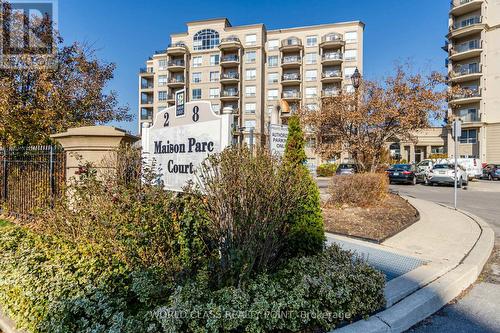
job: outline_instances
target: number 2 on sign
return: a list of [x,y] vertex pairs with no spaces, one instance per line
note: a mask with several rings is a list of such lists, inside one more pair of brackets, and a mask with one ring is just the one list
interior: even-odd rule
[[169,113],[166,112],[164,115],[165,120],[164,123],[164,127],[168,127],[169,125]]
[[192,118],[193,122],[198,122],[198,121],[200,117],[199,112],[199,108],[198,106],[194,106],[193,109],[193,114]]

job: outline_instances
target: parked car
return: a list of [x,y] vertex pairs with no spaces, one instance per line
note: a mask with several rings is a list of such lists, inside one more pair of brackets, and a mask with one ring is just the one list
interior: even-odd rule
[[500,164],[487,164],[483,169],[482,178],[490,180],[500,180]]
[[417,184],[417,177],[415,167],[411,164],[394,164],[390,169],[386,170],[386,172],[389,178],[389,183],[402,183],[413,184],[413,185]]
[[358,172],[359,168],[357,165],[358,164],[348,163],[342,163],[341,165],[340,163],[336,171],[336,175],[347,175],[354,174]]
[[[462,166],[467,174],[469,180],[475,179],[479,179],[483,175],[483,171],[482,164],[480,160],[476,158],[457,158],[457,163]],[[450,163],[454,163],[454,159],[449,159]]]
[[456,178],[458,187],[467,186],[468,184],[468,178],[467,174],[464,169],[460,166],[457,167],[457,175],[455,175],[454,164],[446,163],[441,164],[437,164],[433,166],[432,170],[428,173],[427,180],[429,184],[443,184],[454,185]]

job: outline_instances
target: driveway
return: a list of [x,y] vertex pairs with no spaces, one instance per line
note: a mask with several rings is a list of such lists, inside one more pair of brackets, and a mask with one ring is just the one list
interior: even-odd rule
[[[482,218],[489,223],[496,233],[496,240],[494,252],[484,270],[480,279],[471,289],[460,298],[445,307],[437,313],[409,330],[408,332],[416,332],[420,333],[437,332],[471,333],[476,332],[500,332],[500,322],[499,318],[500,308],[500,181],[479,181],[470,182],[467,189],[459,189],[458,196],[458,208],[468,211]],[[391,189],[403,195],[449,205],[453,205],[453,187],[444,187],[417,185],[391,185]]]

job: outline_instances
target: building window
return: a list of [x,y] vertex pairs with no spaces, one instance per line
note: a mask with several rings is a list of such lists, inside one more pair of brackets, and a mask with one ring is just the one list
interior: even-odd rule
[[316,81],[317,79],[317,70],[306,70],[305,77],[306,81]]
[[267,107],[268,115],[271,116],[275,108],[275,106],[271,105],[270,105]]
[[198,89],[192,89],[192,98],[193,100],[197,100],[201,99],[202,95],[202,93],[201,89],[197,88]]
[[202,56],[196,56],[192,58],[193,65],[191,66],[195,67],[199,67],[202,66]]
[[279,40],[277,39],[272,39],[274,40],[269,40],[268,43],[268,50],[277,50],[279,47]]
[[278,65],[278,56],[269,56],[268,59],[268,67],[277,67]]
[[248,51],[247,53],[246,51],[245,57],[246,63],[254,63],[256,60],[256,52],[254,51]]
[[469,108],[467,109],[462,109],[458,111],[458,115],[461,120],[465,122],[470,122],[479,121],[478,112],[479,111],[475,108]]
[[140,114],[141,120],[152,120],[153,114],[152,110],[147,108],[141,108],[141,116]]
[[357,50],[355,49],[353,50],[346,50],[344,54],[344,59],[347,60],[356,60],[357,58]]
[[213,54],[215,55],[210,55],[210,65],[218,65],[220,62],[220,58],[219,54]]
[[200,72],[193,72],[192,75],[192,79],[193,83],[200,83],[201,81],[201,77],[202,73]]
[[212,104],[211,107],[212,105],[212,110],[216,113],[220,113],[220,104]]
[[246,72],[246,80],[255,80],[256,78],[256,69],[247,69]]
[[158,78],[158,85],[161,86],[166,86],[168,81],[168,76],[166,75],[159,75]]
[[350,79],[354,73],[356,68],[357,67],[345,67],[344,70],[344,74],[345,78],[349,78]]
[[470,129],[468,130],[462,130],[461,135],[459,141],[461,143],[468,143],[473,144],[477,143],[477,129]]
[[158,94],[158,101],[166,101],[168,96],[168,92],[166,91],[159,91]]
[[255,34],[245,35],[245,44],[248,45],[256,45],[257,39],[257,35]]
[[318,45],[317,44],[317,36],[307,36],[306,39],[306,46],[310,47]]
[[255,97],[256,95],[256,86],[246,86],[245,89],[245,96],[248,97]]
[[168,61],[165,59],[160,59],[158,65],[159,63],[159,69],[161,70],[165,70],[167,67]]
[[219,71],[212,71],[214,72],[210,72],[210,82],[218,82],[219,80],[219,75],[220,77]]
[[316,64],[317,60],[317,54],[314,52],[310,52],[312,53],[306,53],[305,56],[305,63],[308,64]]
[[248,114],[255,114],[256,108],[256,103],[246,103],[245,106],[245,113]]
[[277,100],[278,98],[278,89],[269,89],[268,92],[268,100]]
[[268,73],[268,83],[272,84],[274,83],[278,83],[279,75],[278,73]]
[[215,98],[219,98],[219,88],[210,88],[209,91],[209,98],[213,99]]
[[244,123],[245,130],[255,129],[256,125],[256,120],[246,120]]
[[306,87],[305,92],[306,98],[313,98],[317,97],[317,88],[315,87]]
[[195,34],[193,38],[193,49],[196,50],[201,50],[212,49],[218,46],[219,44],[219,34],[217,31],[210,29],[203,29]]
[[355,31],[353,32],[346,32],[344,37],[346,42],[347,43],[356,43],[357,41],[357,32]]

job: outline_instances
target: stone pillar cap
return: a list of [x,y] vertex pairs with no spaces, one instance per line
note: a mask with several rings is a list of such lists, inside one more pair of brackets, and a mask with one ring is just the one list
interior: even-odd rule
[[87,127],[70,128],[65,132],[51,135],[50,137],[55,139],[74,136],[83,136],[114,137],[123,137],[128,139],[131,141],[136,141],[140,139],[139,137],[128,134],[125,130],[111,126],[85,126]]

